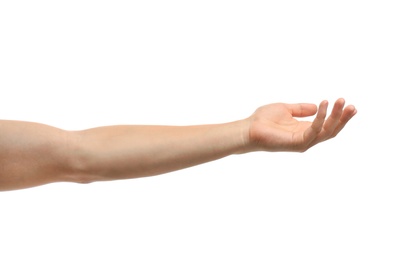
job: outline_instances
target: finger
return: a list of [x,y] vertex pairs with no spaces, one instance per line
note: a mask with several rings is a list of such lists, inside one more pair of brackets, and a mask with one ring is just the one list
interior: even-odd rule
[[339,123],[335,128],[334,133],[333,131],[332,137],[335,137],[345,126],[352,117],[356,115],[357,111],[355,107],[353,105],[349,105],[351,106],[346,107],[343,112]]
[[289,104],[288,103],[287,108],[293,117],[305,117],[315,115],[317,111],[317,106],[314,104],[304,103],[300,103],[298,104]]
[[326,101],[322,101],[319,106],[319,109],[316,117],[310,127],[305,130],[304,135],[304,142],[308,144],[315,140],[318,135],[321,131],[326,117],[327,112],[328,102]]
[[324,140],[325,140],[331,137],[335,130],[337,126],[340,122],[342,114],[345,101],[342,97],[335,102],[334,106],[330,115],[327,119],[324,124],[323,130],[320,137]]

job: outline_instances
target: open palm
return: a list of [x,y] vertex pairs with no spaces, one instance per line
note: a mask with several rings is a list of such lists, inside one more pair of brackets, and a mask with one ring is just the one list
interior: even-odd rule
[[[341,131],[346,124],[357,112],[354,106],[351,105],[344,108],[345,100],[340,97],[335,103],[330,116],[326,119],[328,101],[321,102],[318,108],[313,104],[304,103],[296,104],[275,103],[258,108],[255,112],[249,119],[250,123],[249,130],[249,143],[252,150],[279,151],[293,151],[302,152],[319,143],[334,137]],[[316,115],[315,119],[311,122],[297,120],[296,117],[307,117]]]

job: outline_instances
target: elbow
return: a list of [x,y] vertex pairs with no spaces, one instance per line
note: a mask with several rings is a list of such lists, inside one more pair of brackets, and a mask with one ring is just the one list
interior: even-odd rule
[[83,184],[88,184],[93,182],[100,181],[101,179],[93,167],[93,163],[94,155],[86,145],[86,142],[84,142],[81,132],[77,131],[67,131],[67,145],[68,149],[66,159],[67,160],[66,164],[69,166],[65,172],[63,177],[63,181],[76,183]]

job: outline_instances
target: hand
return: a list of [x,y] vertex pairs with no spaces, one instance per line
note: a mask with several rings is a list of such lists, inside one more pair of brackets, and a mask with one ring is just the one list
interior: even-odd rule
[[[328,101],[321,101],[318,110],[316,105],[304,103],[298,104],[290,104],[278,103],[268,105],[258,108],[252,116],[248,118],[249,122],[248,141],[251,150],[278,151],[289,151],[302,152],[319,143],[325,141],[334,137],[343,129],[346,124],[357,112],[354,106],[350,105],[344,108],[345,100],[340,97],[335,103],[330,116],[326,119]],[[307,121],[299,121],[294,117],[307,117],[317,114],[313,122]]]

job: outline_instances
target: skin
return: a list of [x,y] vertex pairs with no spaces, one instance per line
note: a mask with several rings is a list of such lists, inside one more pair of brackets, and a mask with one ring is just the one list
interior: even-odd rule
[[[279,152],[303,152],[317,144],[335,137],[357,112],[353,105],[345,106],[345,100],[341,97],[335,103],[330,114],[326,120],[328,101],[323,101],[319,105],[303,103],[297,104],[274,103],[258,108],[250,117],[237,121],[220,124],[184,126],[118,125],[100,127],[78,131],[67,131],[50,126],[31,122],[0,120],[0,147],[0,191],[23,189],[56,182],[67,182],[88,183],[96,181],[105,181],[146,177],[170,172],[216,160],[230,155],[260,151]],[[316,115],[313,121],[302,121],[295,119]]]

